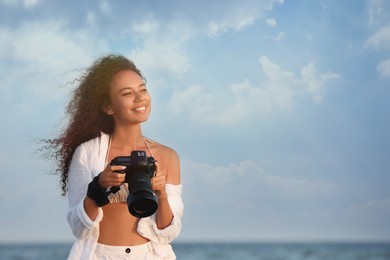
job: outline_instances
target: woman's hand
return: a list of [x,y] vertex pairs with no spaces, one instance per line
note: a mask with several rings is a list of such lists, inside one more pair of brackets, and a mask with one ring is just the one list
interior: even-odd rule
[[[119,186],[124,183],[125,179],[125,173],[121,173],[127,168],[124,166],[116,165],[110,166],[112,165],[107,165],[105,169],[99,175],[99,185],[105,189],[109,187],[115,186]],[[121,171],[122,172],[117,172],[117,171]]]
[[159,171],[159,166],[157,162],[156,163],[156,175],[151,179],[152,187],[152,188],[156,193],[158,197],[158,199],[162,199],[167,197],[165,188],[166,182],[166,176],[161,173],[163,172]]

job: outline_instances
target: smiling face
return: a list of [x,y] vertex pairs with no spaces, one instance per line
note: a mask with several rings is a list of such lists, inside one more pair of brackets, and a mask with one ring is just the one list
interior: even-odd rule
[[124,70],[115,75],[110,85],[109,96],[109,104],[103,109],[107,114],[113,116],[116,125],[123,125],[136,124],[144,122],[148,119],[151,109],[151,97],[147,90],[144,80],[136,73],[130,70]]

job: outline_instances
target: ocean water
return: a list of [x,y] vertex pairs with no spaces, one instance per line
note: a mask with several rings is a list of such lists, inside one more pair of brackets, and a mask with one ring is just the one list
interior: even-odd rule
[[[318,243],[218,243],[173,243],[174,250],[179,260],[206,260],[210,259],[245,260],[250,260],[254,259],[263,260],[390,260],[390,243],[374,244],[375,243],[366,244],[362,243],[358,244],[348,243],[328,243],[326,244]],[[71,246],[70,244],[0,244],[0,260],[59,260],[66,259]]]

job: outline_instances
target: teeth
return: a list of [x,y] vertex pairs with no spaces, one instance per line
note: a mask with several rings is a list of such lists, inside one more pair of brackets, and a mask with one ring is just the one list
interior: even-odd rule
[[134,110],[139,111],[143,111],[147,108],[144,106],[143,107],[139,107],[134,109]]

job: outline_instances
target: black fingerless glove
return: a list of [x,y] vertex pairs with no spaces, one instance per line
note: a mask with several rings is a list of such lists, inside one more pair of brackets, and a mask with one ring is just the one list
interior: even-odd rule
[[110,202],[107,196],[111,192],[106,192],[106,190],[102,187],[100,186],[99,181],[99,175],[98,175],[89,183],[87,192],[87,196],[96,202],[97,206],[102,207],[110,203]]

